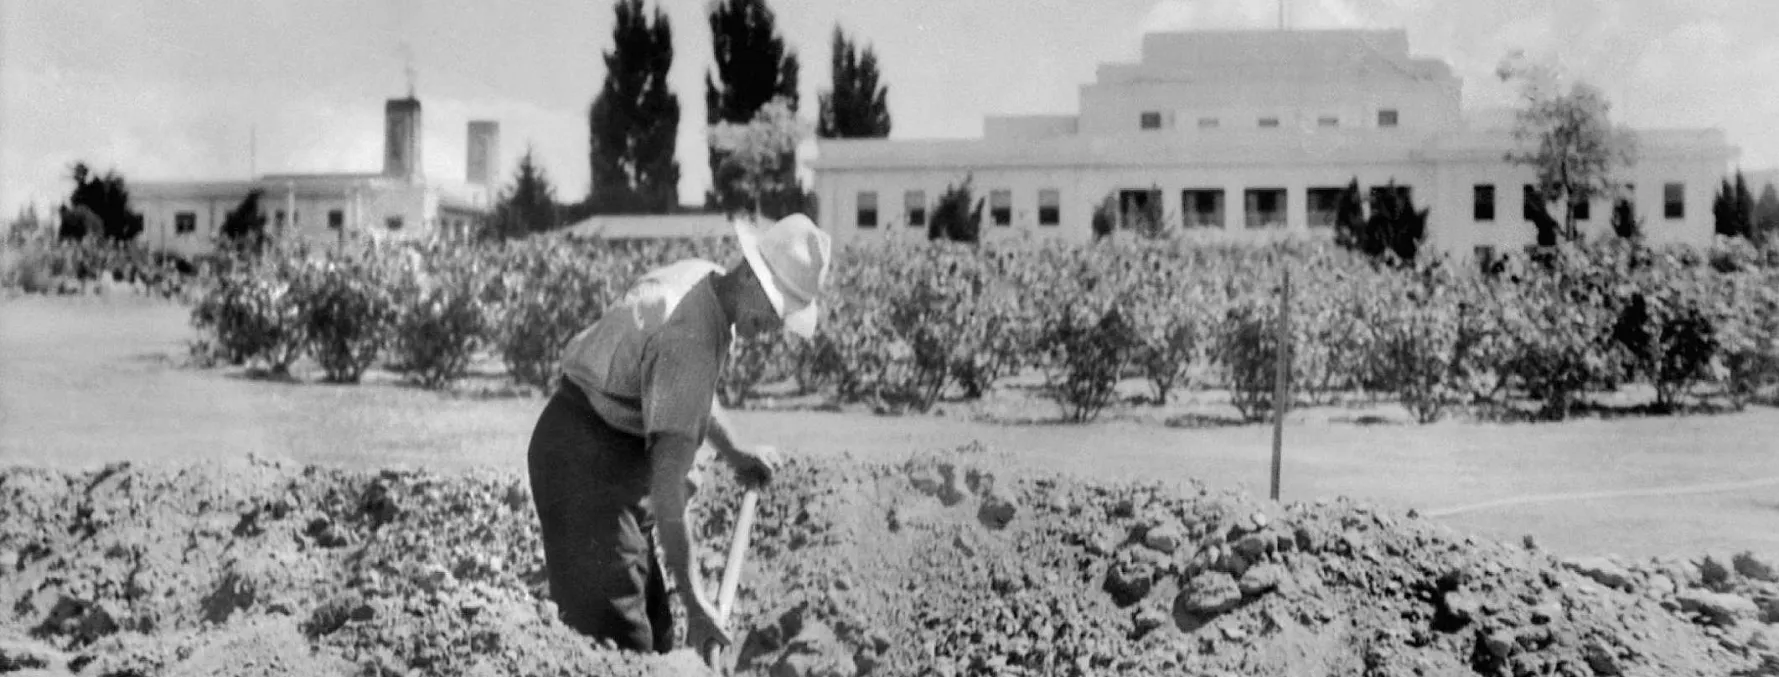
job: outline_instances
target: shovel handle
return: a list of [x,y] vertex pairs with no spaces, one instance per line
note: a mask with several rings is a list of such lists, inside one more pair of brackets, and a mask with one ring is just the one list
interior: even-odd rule
[[[726,626],[739,585],[740,574],[744,564],[752,527],[757,509],[758,493],[757,489],[747,489],[744,494],[738,520],[733,532],[716,604],[717,620],[719,625]],[[722,647],[714,641],[704,647],[706,664],[713,669],[717,669],[722,655]]]

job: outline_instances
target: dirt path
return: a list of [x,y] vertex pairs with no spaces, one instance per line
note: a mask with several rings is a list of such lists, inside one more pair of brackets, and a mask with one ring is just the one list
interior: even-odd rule
[[1748,481],[1684,486],[1673,486],[1613,491],[1575,492],[1517,497],[1425,511],[1427,516],[1437,518],[1496,509],[1547,503],[1616,499],[1667,497],[1745,491],[1779,486],[1779,476]]
[[[381,374],[362,386],[271,383],[176,366],[190,332],[183,308],[135,299],[27,299],[0,301],[0,463],[84,467],[122,459],[146,462],[257,455],[354,468],[402,466],[453,470],[487,466],[522,472],[524,447],[543,400],[449,396],[403,387]],[[1283,495],[1287,501],[1354,496],[1402,510],[1413,507],[1465,530],[1514,541],[1529,532],[1555,551],[1651,555],[1737,548],[1779,550],[1779,490],[1750,478],[1779,478],[1779,410],[1755,409],[1735,415],[1578,421],[1544,425],[1446,422],[1430,426],[1358,425],[1305,419],[1287,426]],[[1122,420],[1081,426],[991,424],[951,417],[752,411],[735,415],[748,440],[776,445],[790,454],[891,458],[978,441],[1031,467],[1096,479],[1180,482],[1192,478],[1265,496],[1272,434],[1265,425],[1185,430]]]

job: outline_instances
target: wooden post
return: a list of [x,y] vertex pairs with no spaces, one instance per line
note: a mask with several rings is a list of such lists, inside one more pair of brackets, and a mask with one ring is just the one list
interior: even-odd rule
[[1289,386],[1291,349],[1290,334],[1290,306],[1291,288],[1289,271],[1286,267],[1282,276],[1280,310],[1278,324],[1274,398],[1273,402],[1274,424],[1270,482],[1270,499],[1276,501],[1280,499],[1283,423],[1289,404],[1290,391]]

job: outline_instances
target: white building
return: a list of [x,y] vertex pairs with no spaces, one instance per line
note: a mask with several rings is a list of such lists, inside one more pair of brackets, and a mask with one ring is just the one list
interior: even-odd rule
[[468,125],[466,182],[428,182],[421,169],[421,102],[411,97],[386,101],[384,168],[381,173],[267,174],[249,180],[131,182],[131,204],[145,216],[141,241],[151,249],[170,251],[188,256],[210,252],[228,213],[237,208],[252,190],[261,190],[260,211],[267,219],[267,232],[286,241],[299,239],[322,245],[346,241],[467,237],[492,203],[498,155],[498,123],[472,120]]
[[[1462,82],[1441,60],[1410,56],[1405,30],[1161,32],[1144,36],[1140,63],[1102,64],[1096,82],[1080,87],[1080,114],[989,117],[981,138],[957,140],[820,140],[814,167],[820,222],[840,242],[887,237],[925,237],[925,219],[944,190],[970,175],[974,197],[984,199],[983,238],[1042,237],[1090,241],[1093,208],[1110,195],[1131,207],[1159,188],[1168,221],[1211,238],[1260,238],[1331,233],[1338,192],[1355,178],[1367,189],[1392,181],[1408,189],[1417,207],[1429,208],[1429,243],[1454,254],[1515,247],[1535,241],[1535,229],[1523,215],[1523,188],[1533,182],[1533,170],[1503,161],[1513,147],[1511,110],[1467,114],[1460,108]],[[1638,130],[1639,160],[1623,174],[1650,240],[1709,243],[1712,232],[1711,198],[1736,151],[1717,129],[1660,130]],[[1610,232],[1608,202],[1601,200],[1579,216],[1583,232]]]

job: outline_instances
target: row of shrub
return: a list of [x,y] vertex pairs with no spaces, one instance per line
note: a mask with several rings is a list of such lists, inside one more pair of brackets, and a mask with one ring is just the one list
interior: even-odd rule
[[83,240],[10,240],[0,245],[0,288],[31,293],[64,293],[83,290],[96,283],[111,282],[137,286],[146,293],[169,298],[179,297],[185,290],[185,282],[198,272],[193,262],[172,254],[152,252],[141,246],[113,242],[94,237]]
[[[764,383],[790,382],[797,392],[923,411],[944,397],[978,398],[1011,374],[1038,373],[1068,419],[1088,421],[1116,400],[1120,380],[1142,378],[1155,404],[1186,388],[1223,387],[1245,419],[1265,418],[1273,404],[1281,273],[1292,274],[1290,384],[1296,398],[1320,404],[1351,393],[1398,398],[1420,421],[1434,421],[1454,406],[1511,407],[1529,400],[1545,418],[1567,417],[1585,394],[1637,382],[1653,385],[1660,410],[1706,394],[1742,406],[1779,378],[1779,271],[1751,249],[1696,250],[1612,241],[1535,250],[1498,261],[1489,274],[1435,260],[1410,268],[1382,266],[1322,244],[1222,245],[1174,243],[1026,244],[991,246],[885,242],[841,251],[821,333],[811,342],[782,337],[740,346],[723,379],[722,399],[739,407]],[[376,361],[427,386],[442,387],[462,377],[477,354],[498,356],[515,382],[548,389],[563,344],[588,324],[645,268],[687,255],[733,264],[739,256],[718,242],[627,246],[530,241],[469,249],[426,247],[337,252],[280,252],[238,262],[217,277],[192,312],[207,347],[221,357],[279,373],[307,353],[333,381],[354,381]]]

